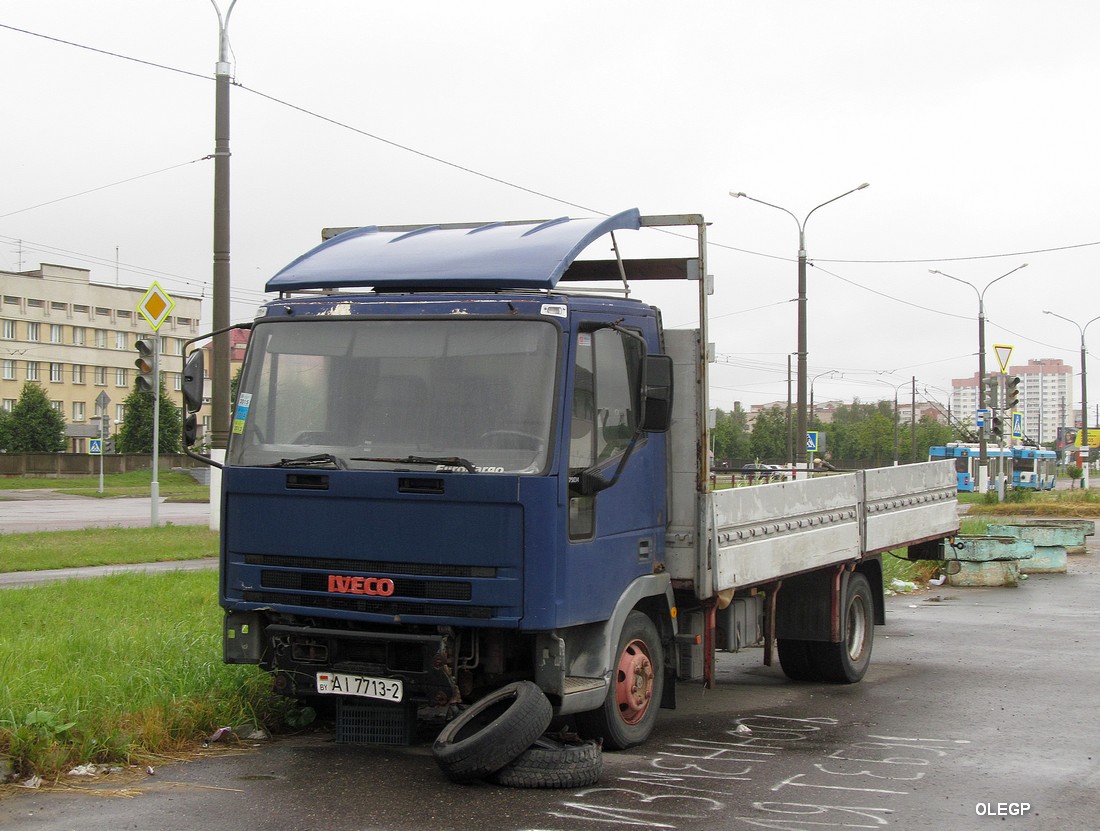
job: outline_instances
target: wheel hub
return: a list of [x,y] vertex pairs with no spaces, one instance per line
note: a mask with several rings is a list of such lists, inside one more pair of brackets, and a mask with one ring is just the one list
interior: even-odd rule
[[651,703],[654,686],[654,674],[652,662],[644,643],[638,640],[632,640],[623,650],[617,667],[616,690],[616,700],[621,717],[628,724],[635,724],[643,718]]

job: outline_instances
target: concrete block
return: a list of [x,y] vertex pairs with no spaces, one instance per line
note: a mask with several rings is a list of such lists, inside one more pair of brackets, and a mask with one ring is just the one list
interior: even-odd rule
[[[1028,518],[1016,524],[1031,526],[1062,526],[1082,530],[1084,537],[1095,535],[1095,521],[1087,519]],[[1083,555],[1087,553],[1084,539],[1078,544],[1065,544],[1068,555]]]
[[[1018,587],[1020,580],[1020,572],[1018,561],[1012,560],[977,562],[961,561],[957,563],[959,570],[955,573],[947,573],[947,584],[954,587]],[[956,564],[952,563],[949,568],[949,572],[954,569]]]
[[988,535],[1011,536],[1030,541],[1037,546],[1059,546],[1064,547],[1084,545],[1085,531],[1083,526],[1071,525],[1067,523],[1044,523],[1040,524],[1024,523],[1012,523],[1010,524],[990,524],[987,529]]
[[1067,548],[1073,546],[1084,547],[1085,533],[1083,527],[1060,524],[1010,524],[998,525],[990,524],[987,530],[992,535],[1009,535],[1031,542],[1035,548],[1035,552],[1029,560],[1021,564],[1022,573],[1064,573],[1067,569]]
[[1067,548],[1060,546],[1036,546],[1034,555],[1030,558],[1019,562],[1020,572],[1026,574],[1049,573],[1067,573]]
[[1011,535],[994,535],[960,535],[956,537],[954,547],[944,549],[947,559],[976,562],[1011,560],[1023,560],[1034,556],[1035,548],[1033,542]]

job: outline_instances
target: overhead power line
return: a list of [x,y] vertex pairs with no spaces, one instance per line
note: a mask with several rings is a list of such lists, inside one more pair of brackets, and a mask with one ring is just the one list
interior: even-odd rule
[[0,28],[6,29],[23,34],[64,45],[147,66],[210,81],[214,80],[209,76],[150,61],[137,58],[39,33],[6,24],[0,23]]
[[[604,216],[609,213],[492,175],[362,129],[234,81],[235,86],[247,92],[293,110],[425,159],[515,190],[564,205]],[[875,260],[814,258],[816,263],[867,264],[917,264],[979,260],[1063,251],[1100,245],[1099,241],[1023,251],[952,257],[932,257],[917,259],[883,259]],[[0,23],[0,28],[114,58],[209,81],[215,80],[209,76],[87,45]],[[738,247],[710,239],[707,246],[750,255],[793,262],[793,258]],[[925,310],[956,317],[962,317],[899,299],[826,271],[839,279],[891,300]],[[684,236],[665,229],[670,234]]]
[[82,196],[114,187],[173,170],[202,161],[214,159],[213,155],[207,155],[202,157],[146,173],[134,176],[108,184],[89,189],[76,193],[43,202],[6,213],[0,215],[0,219],[9,217],[14,215]]

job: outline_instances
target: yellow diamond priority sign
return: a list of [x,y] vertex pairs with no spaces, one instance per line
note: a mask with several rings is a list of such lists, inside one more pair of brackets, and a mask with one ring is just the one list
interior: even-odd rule
[[154,331],[158,330],[175,307],[175,301],[154,281],[139,303],[137,309],[150,324]]

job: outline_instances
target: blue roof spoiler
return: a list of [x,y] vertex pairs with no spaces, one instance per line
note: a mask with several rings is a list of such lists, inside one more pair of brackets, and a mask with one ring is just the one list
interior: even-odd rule
[[518,289],[553,289],[577,256],[596,239],[615,230],[641,228],[639,209],[631,209],[612,216],[574,219],[566,217],[546,221],[489,223],[473,226],[440,225],[405,228],[362,227],[343,232],[300,256],[273,276],[266,284],[266,291],[368,287],[385,290]]

